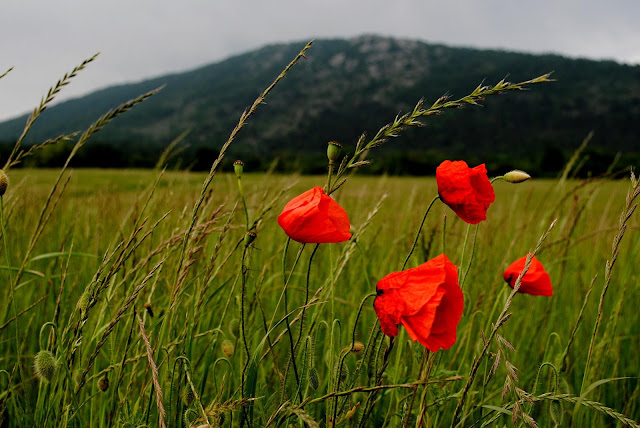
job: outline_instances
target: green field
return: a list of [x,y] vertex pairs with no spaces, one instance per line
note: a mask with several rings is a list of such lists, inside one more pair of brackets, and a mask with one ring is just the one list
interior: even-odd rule
[[[188,239],[184,240],[206,174],[171,172],[143,171],[79,170],[67,172],[51,197],[58,170],[10,170],[10,186],[3,199],[2,290],[0,405],[2,426],[136,427],[165,426],[331,426],[451,426],[457,404],[464,398],[459,426],[510,426],[514,407],[519,424],[530,424],[529,415],[540,427],[636,426],[639,419],[640,327],[637,314],[640,242],[638,214],[627,219],[618,254],[612,255],[612,245],[631,184],[628,178],[614,181],[532,180],[521,184],[495,183],[496,200],[479,226],[469,226],[438,200],[429,214],[408,267],[416,266],[444,252],[459,267],[465,304],[454,347],[429,354],[401,328],[390,353],[372,306],[377,280],[401,268],[428,204],[438,192],[434,178],[353,177],[333,195],[348,213],[355,236],[345,244],[321,244],[309,264],[315,245],[307,244],[295,263],[301,244],[290,242],[283,276],[283,254],[288,239],[275,220],[288,200],[311,187],[324,185],[325,176],[242,175],[249,225],[256,223],[256,241],[245,247],[246,219],[234,174],[215,175]],[[512,290],[502,280],[504,268],[533,249],[555,218],[557,223],[536,254],[551,276],[555,294],[551,298],[516,294],[508,311],[512,316],[498,329],[466,393],[462,393],[473,367]],[[41,350],[49,350],[57,361],[49,382],[36,375],[34,357]],[[282,287],[294,265],[287,287],[288,333]],[[615,262],[608,282],[604,265],[614,256]],[[354,339],[365,346],[361,352],[350,352]],[[300,320],[308,289],[310,294],[301,329]]]

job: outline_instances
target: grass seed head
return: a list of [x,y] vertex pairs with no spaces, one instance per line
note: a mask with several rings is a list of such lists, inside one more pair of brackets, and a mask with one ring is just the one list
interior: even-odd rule
[[37,376],[41,381],[50,382],[53,378],[56,372],[57,368],[57,362],[55,357],[50,351],[46,350],[41,350],[35,355],[34,369]]
[[3,196],[8,188],[9,182],[8,176],[6,174],[1,168],[0,170],[0,196]]

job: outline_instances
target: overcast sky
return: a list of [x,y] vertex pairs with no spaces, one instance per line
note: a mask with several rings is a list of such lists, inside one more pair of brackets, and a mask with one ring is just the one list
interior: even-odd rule
[[187,70],[274,42],[356,36],[367,32],[453,45],[535,52],[554,52],[574,57],[603,58],[634,64],[640,64],[640,0],[539,0],[535,2],[512,0],[456,0],[444,1],[422,0],[241,0],[237,1],[203,0],[0,0],[0,75],[12,65],[15,69],[0,81],[0,121],[33,109],[50,86],[84,59],[99,51],[102,55],[60,93],[57,101],[75,97],[112,84],[139,80],[172,72]]

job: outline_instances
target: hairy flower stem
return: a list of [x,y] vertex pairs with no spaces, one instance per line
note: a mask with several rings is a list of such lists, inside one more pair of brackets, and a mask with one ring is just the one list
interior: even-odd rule
[[240,194],[244,210],[246,223],[246,230],[248,233],[249,229],[249,218],[247,206],[243,189],[241,177],[239,175],[237,178],[237,182],[239,193]]
[[[300,386],[300,380],[297,367],[295,360],[295,346],[289,321],[287,292],[288,286],[296,266],[300,259],[305,246],[305,244],[302,244],[299,250],[294,263],[288,276],[286,274],[286,256],[289,244],[291,239],[288,237],[285,247],[282,264],[284,284],[281,296],[281,300],[283,300],[284,304],[285,317],[284,318],[287,332],[289,338],[291,357],[289,361],[291,361],[294,372],[299,399],[302,401],[302,394]],[[274,320],[280,301],[280,299],[276,306],[271,322],[270,330]],[[286,385],[286,370],[285,372],[284,384]]]
[[431,208],[436,201],[436,200],[440,199],[439,194],[431,201],[426,210],[421,222],[410,250],[402,266],[401,270],[404,270],[411,256],[414,251],[418,241],[425,222],[429,212]]
[[307,269],[304,306],[303,304],[300,317],[300,326],[298,338],[295,345],[295,350],[297,350],[302,338],[304,329],[304,319],[307,307],[309,300],[310,281],[310,277],[312,261],[320,245],[321,244],[316,244],[310,256]]
[[[418,388],[416,387],[412,393],[411,399],[403,427],[407,428],[409,425],[410,418],[416,395],[417,395]],[[418,380],[421,380],[423,376],[423,369],[426,362],[430,355],[429,349],[425,348],[422,357],[418,373]]]

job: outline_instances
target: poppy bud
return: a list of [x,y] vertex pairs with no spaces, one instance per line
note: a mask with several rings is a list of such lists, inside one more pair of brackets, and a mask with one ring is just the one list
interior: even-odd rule
[[363,343],[359,341],[355,341],[351,349],[351,352],[355,354],[359,353],[360,352],[364,349],[364,345]]
[[105,392],[109,387],[109,381],[107,377],[106,376],[102,378],[101,378],[99,382],[98,383],[98,389],[103,392]]
[[241,178],[243,171],[244,163],[240,160],[236,160],[233,164],[234,171],[237,177],[240,178]]
[[190,406],[194,401],[195,400],[195,396],[192,389],[188,384],[187,386],[183,391],[182,396],[183,402],[186,406]]
[[221,348],[224,355],[228,358],[234,355],[234,347],[231,341],[227,339],[221,343]]
[[1,168],[0,170],[0,196],[3,196],[8,188],[9,182],[8,176],[6,174]]
[[331,141],[328,143],[327,152],[327,156],[329,160],[332,164],[338,159],[341,153],[341,151],[342,145],[339,143],[335,141]]
[[309,382],[310,385],[313,390],[317,390],[319,386],[319,380],[317,371],[315,367],[311,367],[308,372]]
[[514,183],[514,184],[523,182],[528,180],[532,177],[529,174],[523,171],[519,170],[513,170],[503,175],[505,176],[501,177],[506,181],[510,183]]
[[256,238],[256,233],[252,231],[250,231],[246,233],[244,237],[244,241],[245,247],[248,247]]
[[41,350],[36,354],[34,363],[34,367],[36,375],[43,381],[48,382],[52,380],[54,376],[57,369],[57,362],[54,356],[50,351],[46,350]]

